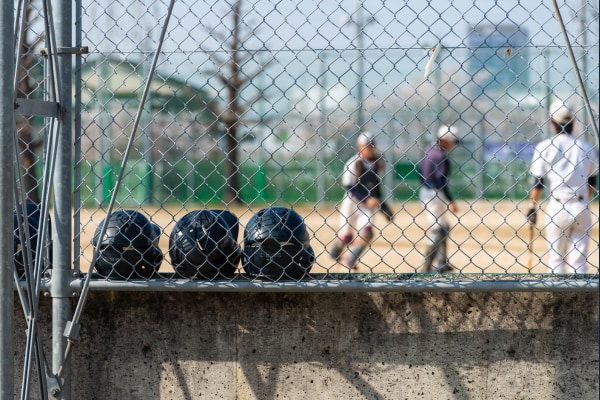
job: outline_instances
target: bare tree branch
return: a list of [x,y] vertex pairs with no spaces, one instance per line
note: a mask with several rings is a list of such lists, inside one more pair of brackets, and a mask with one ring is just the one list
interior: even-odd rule
[[[226,174],[226,192],[224,200],[228,204],[241,202],[239,195],[239,155],[240,129],[245,123],[244,117],[248,109],[252,108],[253,103],[264,98],[264,91],[252,96],[249,100],[242,97],[241,92],[252,80],[260,76],[273,61],[272,57],[264,62],[260,62],[255,58],[260,51],[264,51],[264,47],[258,50],[247,49],[246,45],[252,38],[256,37],[256,32],[248,22],[243,23],[241,18],[242,0],[237,0],[231,5],[231,9],[225,16],[231,23],[228,28],[218,27],[224,29],[228,29],[226,33],[216,27],[207,31],[211,37],[221,44],[222,52],[206,52],[209,58],[215,66],[215,70],[210,70],[210,74],[218,79],[224,86],[225,102],[223,110],[213,109],[214,115],[223,126],[225,138]],[[256,60],[257,67],[251,61]],[[247,68],[253,68],[249,72]]]

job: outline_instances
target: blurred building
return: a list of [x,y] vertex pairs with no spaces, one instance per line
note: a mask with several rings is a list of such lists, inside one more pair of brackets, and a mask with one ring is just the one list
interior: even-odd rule
[[467,69],[474,82],[472,94],[476,97],[484,93],[501,91],[526,90],[529,86],[529,57],[525,46],[529,40],[528,32],[518,24],[502,24],[498,25],[488,24],[479,24],[471,29],[467,36],[467,44],[472,53],[468,60]]

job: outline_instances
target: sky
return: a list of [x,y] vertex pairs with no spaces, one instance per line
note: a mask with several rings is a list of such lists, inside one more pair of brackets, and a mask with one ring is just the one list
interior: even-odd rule
[[[364,47],[390,48],[414,48],[441,42],[448,47],[465,45],[465,38],[470,29],[480,23],[500,24],[508,22],[520,25],[531,33],[531,45],[565,44],[559,34],[559,26],[555,20],[551,1],[511,0],[494,1],[488,0],[469,1],[429,0],[383,1],[379,0],[345,1],[250,0],[242,3],[242,21],[254,31],[255,39],[248,42],[248,48],[299,51],[332,48],[341,49],[358,47],[357,28],[362,25]],[[123,5],[119,2],[91,2],[85,7],[84,25],[89,37],[100,41],[96,47],[101,51],[113,51],[116,43],[125,51],[138,49],[143,37],[149,36],[156,40],[168,9],[168,0],[157,2],[133,1]],[[208,51],[219,49],[220,43],[211,37],[211,32],[218,32],[223,20],[228,26],[232,0],[224,1],[202,1],[177,0],[169,24],[169,34],[164,47],[166,51],[197,51],[199,47]],[[597,18],[598,0],[572,0],[565,2],[560,1],[563,17],[569,30],[578,37],[581,30],[582,4],[589,24],[595,13],[596,23],[589,28],[595,27],[597,36]]]
[[[306,107],[315,109],[322,100],[341,106],[356,99],[358,77],[362,74],[366,95],[380,100],[406,96],[408,91],[429,91],[423,84],[423,70],[430,56],[430,49],[440,42],[445,50],[438,60],[443,79],[464,79],[470,50],[466,37],[479,24],[516,24],[529,33],[526,56],[532,68],[532,82],[539,82],[530,90],[537,92],[549,86],[555,91],[573,92],[578,85],[564,47],[565,41],[553,12],[552,1],[510,0],[479,0],[471,2],[463,0],[417,0],[395,1],[369,0],[318,1],[278,0],[249,0],[243,2],[241,23],[244,31],[253,33],[243,45],[255,57],[241,67],[250,75],[270,58],[275,59],[254,84],[256,91],[260,86],[273,88],[270,102],[261,108],[278,112],[285,109]],[[172,75],[213,92],[219,92],[219,83],[211,74],[218,66],[211,61],[211,57],[224,59],[226,49],[223,44],[230,33],[232,1],[177,0],[168,27],[168,34],[162,49],[159,72]],[[139,57],[141,53],[149,54],[155,50],[169,4],[167,0],[160,1],[92,2],[85,6],[84,21],[84,44],[91,46],[91,59],[97,54],[121,57]],[[598,0],[558,0],[573,46],[595,44],[585,62],[591,86],[598,88]],[[363,70],[358,62],[359,57],[364,59]],[[308,98],[310,104],[299,104]]]

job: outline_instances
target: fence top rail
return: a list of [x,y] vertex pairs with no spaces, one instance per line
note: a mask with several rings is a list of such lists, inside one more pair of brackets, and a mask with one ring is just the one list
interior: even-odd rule
[[[90,280],[90,289],[98,291],[181,291],[204,292],[428,292],[558,292],[593,292],[599,290],[599,278],[597,274],[566,274],[562,275],[540,274],[455,274],[451,276],[420,274],[311,274],[309,278],[301,280],[280,280],[276,281],[252,279],[242,276],[232,280],[197,280],[181,279],[165,274],[166,278],[159,279],[120,281],[121,280],[94,279]],[[70,281],[70,286],[73,290],[73,296],[77,296],[82,289],[84,280],[79,277]],[[50,292],[52,284],[50,280],[43,280],[41,287],[42,292]]]

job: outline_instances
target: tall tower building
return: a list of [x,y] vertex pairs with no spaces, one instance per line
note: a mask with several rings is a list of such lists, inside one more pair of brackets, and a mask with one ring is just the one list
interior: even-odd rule
[[498,25],[488,24],[481,24],[474,27],[468,34],[467,43],[471,52],[467,66],[468,71],[474,83],[473,93],[476,97],[484,93],[503,91],[526,90],[529,86],[529,58],[525,46],[528,42],[529,38],[525,29],[515,24],[502,24]]

